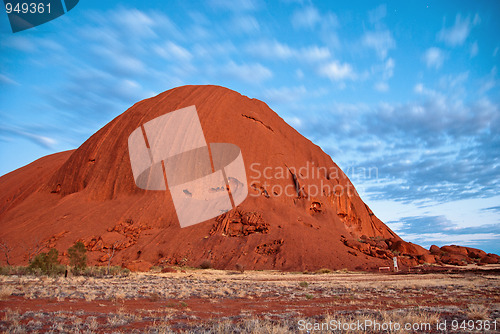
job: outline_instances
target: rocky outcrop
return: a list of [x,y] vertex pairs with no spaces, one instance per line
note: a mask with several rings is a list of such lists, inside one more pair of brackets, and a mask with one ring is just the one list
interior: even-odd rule
[[447,264],[451,265],[464,266],[468,264],[495,264],[500,263],[500,256],[493,254],[489,254],[479,249],[454,245],[447,246],[443,246],[440,248],[433,244],[430,248],[430,253],[434,255],[437,263]]
[[370,237],[364,235],[358,240],[342,238],[344,245],[357,252],[348,251],[352,254],[356,256],[360,253],[373,257],[384,259],[391,259],[395,256],[405,267],[411,267],[419,265],[444,265],[465,266],[468,264],[475,264],[479,265],[500,263],[500,256],[493,254],[489,254],[479,249],[454,245],[440,247],[433,245],[427,250],[420,246],[415,244],[392,238],[387,239]]
[[253,212],[246,212],[240,209],[234,209],[215,218],[215,223],[209,233],[212,235],[219,233],[224,236],[235,237],[247,236],[254,233],[258,233],[267,234],[269,231],[269,224],[264,221],[261,213]]
[[[61,254],[78,240],[84,241],[90,264],[102,264],[111,259],[113,265],[123,264],[138,267],[134,261],[144,261],[143,269],[151,265],[196,265],[207,259],[214,268],[233,269],[237,263],[248,269],[316,270],[321,268],[367,270],[390,265],[394,254],[401,258],[402,264],[410,265],[432,261],[432,257],[416,245],[404,242],[379,219],[362,200],[349,179],[327,154],[287,124],[263,102],[219,86],[182,86],[137,103],[103,127],[75,150],[45,157],[0,178],[0,240],[12,246],[11,263],[24,265],[36,250],[43,246],[57,248]],[[170,192],[145,190],[137,187],[133,178],[128,147],[128,135],[149,121],[170,112],[192,105],[196,107],[207,143],[231,143],[240,147],[248,183],[248,196],[238,207],[213,219],[184,228],[180,227]],[[492,263],[496,258],[477,251],[467,251],[467,258]],[[443,252],[440,248],[433,258],[439,262]]]

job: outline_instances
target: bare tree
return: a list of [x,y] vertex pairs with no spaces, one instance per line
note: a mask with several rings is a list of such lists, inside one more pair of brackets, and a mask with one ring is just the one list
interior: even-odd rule
[[112,248],[108,248],[108,260],[107,275],[109,275],[110,271],[111,261],[115,254],[115,247],[118,243],[118,241],[115,241],[111,247]]
[[31,246],[29,246],[25,243],[24,242],[23,248],[25,249],[26,253],[25,257],[27,258],[28,262],[32,262],[30,261],[43,250],[46,246],[45,244],[38,239],[35,239],[35,240]]
[[0,248],[3,252],[6,259],[6,264],[10,266],[11,265],[10,260],[10,252],[14,249],[5,242],[0,240]]

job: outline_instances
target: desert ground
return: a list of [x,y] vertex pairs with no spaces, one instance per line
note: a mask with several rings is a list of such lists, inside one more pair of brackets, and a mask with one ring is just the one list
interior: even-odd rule
[[62,277],[2,275],[0,279],[0,330],[5,333],[209,333],[395,333],[500,333],[500,265],[488,265],[482,267],[472,266],[464,268],[438,267],[424,273],[368,273],[322,270],[317,272],[239,271],[227,271],[211,269],[177,268],[176,272],[161,273],[158,268],[146,273],[131,273],[125,277],[104,277],[100,278],[80,276]]

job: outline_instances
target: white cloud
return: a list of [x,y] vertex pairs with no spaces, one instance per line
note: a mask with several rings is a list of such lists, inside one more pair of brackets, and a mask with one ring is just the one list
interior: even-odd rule
[[[387,82],[394,74],[395,62],[393,58],[389,58],[382,63],[383,64],[378,64],[371,67],[370,74],[377,80],[374,85],[374,89],[380,92],[387,92],[390,88]],[[369,74],[365,74],[365,78],[366,76]]]
[[496,75],[497,77],[497,70],[496,66],[494,66],[488,75],[484,77],[480,80],[480,85],[479,90],[480,94],[484,94],[494,88],[497,84]]
[[375,24],[379,23],[379,21],[380,21],[386,17],[387,13],[387,7],[384,3],[368,13],[370,23]]
[[295,51],[287,45],[280,43],[276,41],[259,41],[261,42],[252,43],[248,44],[245,48],[247,52],[253,55],[258,56],[263,58],[278,59],[286,59],[291,57],[294,55]]
[[436,47],[432,47],[428,49],[427,49],[423,56],[423,58],[428,68],[433,68],[431,67],[438,69],[442,66],[443,62],[444,62],[445,56],[444,52],[440,49]]
[[322,60],[330,58],[331,55],[329,49],[325,47],[312,46],[310,47],[306,47],[299,50],[299,51],[295,53],[298,58],[302,58],[309,61],[315,61]]
[[329,11],[321,11],[311,5],[307,7],[302,7],[294,11],[291,17],[292,26],[296,29],[305,29],[317,31],[319,37],[323,43],[333,48],[337,48],[340,44],[338,35],[336,30],[339,26],[339,22],[336,14]]
[[103,45],[99,45],[92,48],[95,54],[102,59],[104,63],[114,70],[122,74],[140,74],[146,72],[146,66],[139,57],[133,55],[121,54],[118,58],[116,50],[114,50]]
[[245,16],[238,16],[234,18],[231,20],[229,28],[233,30],[238,32],[249,33],[255,32],[260,30],[260,26],[257,20],[252,16],[247,15]]
[[0,75],[0,83],[12,85],[21,85],[18,82],[12,79],[5,75],[1,74]]
[[272,77],[272,72],[266,67],[258,63],[250,64],[237,64],[232,61],[226,65],[221,68],[220,72],[225,75],[249,82],[260,82],[268,79]]
[[480,242],[490,240],[494,241],[500,239],[500,234],[492,233],[463,234],[456,234],[434,233],[406,233],[398,232],[398,230],[394,230],[398,235],[404,239],[411,242],[416,243],[426,248],[435,243],[443,245],[444,244],[450,245],[451,244],[458,244],[462,246],[477,246]]
[[297,4],[302,5],[304,2],[304,0],[279,0],[282,2],[286,4]]
[[286,59],[293,58],[304,61],[313,62],[327,59],[331,57],[331,53],[327,47],[321,47],[314,45],[296,49],[276,41],[261,41],[248,44],[245,48],[247,52],[255,56],[271,59]]
[[273,102],[283,103],[290,102],[297,100],[301,98],[307,94],[307,89],[303,86],[299,86],[297,87],[289,87],[275,88],[269,89],[264,92],[264,96],[266,100]]
[[312,29],[321,21],[321,17],[317,9],[312,6],[302,8],[295,11],[292,16],[292,25],[296,28],[305,28]]
[[477,25],[481,23],[481,19],[479,15],[479,14],[476,13],[473,20],[472,24],[475,25]]
[[383,79],[387,79],[386,80],[392,77],[394,72],[395,64],[395,62],[393,58],[390,58],[385,62],[384,67],[383,73],[382,75]]
[[470,33],[472,26],[480,23],[480,17],[476,14],[472,23],[471,24],[470,16],[463,20],[460,15],[461,14],[457,14],[454,25],[448,28],[444,27],[441,30],[438,34],[438,40],[441,41],[450,46],[456,46],[463,45]]
[[53,138],[36,133],[25,128],[21,128],[12,126],[8,126],[2,125],[0,129],[3,133],[27,139],[41,146],[42,147],[50,149],[54,149],[54,145],[58,142]]
[[466,84],[469,77],[469,71],[465,71],[460,73],[444,75],[445,76],[440,77],[437,83],[440,90],[447,92],[449,96],[453,92],[459,92],[459,94],[465,94],[466,92],[462,91]]
[[209,57],[222,56],[220,55],[226,56],[237,51],[237,49],[233,43],[225,41],[227,42],[215,43],[207,43],[197,44],[193,46],[193,52],[196,57],[200,57],[205,58]]
[[120,9],[112,14],[111,18],[116,25],[122,27],[124,34],[131,38],[140,38],[156,36],[153,28],[156,24],[155,20],[142,11],[135,9]]
[[347,63],[340,64],[337,60],[330,63],[323,66],[319,68],[319,74],[329,78],[334,81],[341,81],[346,79],[353,80],[357,77],[351,65]]
[[4,47],[12,48],[20,51],[28,53],[30,52],[34,52],[38,50],[37,41],[36,39],[23,36],[19,36],[15,35],[2,36],[2,40],[0,41],[0,45]]
[[116,85],[110,88],[110,90],[112,93],[113,97],[122,99],[124,100],[132,97],[136,100],[140,100],[156,95],[150,91],[145,91],[141,85],[137,82],[133,80],[128,79],[124,79],[119,81]]
[[381,31],[369,31],[364,34],[362,38],[362,44],[366,47],[374,49],[379,57],[382,59],[386,58],[389,50],[395,48],[396,44],[392,36],[392,33],[388,30]]
[[374,86],[375,90],[379,91],[380,92],[385,92],[389,91],[389,85],[385,82],[377,82]]
[[296,129],[300,129],[302,127],[303,123],[302,119],[298,117],[294,116],[292,117],[287,117],[285,118],[285,122],[291,126]]
[[212,0],[208,3],[214,8],[237,12],[256,10],[259,6],[258,2],[254,0]]
[[[414,92],[421,95],[424,95],[430,98],[441,98],[444,96],[443,95],[434,90],[427,88],[421,83],[417,83],[414,87]],[[423,106],[418,105],[412,110],[422,110]]]
[[478,53],[479,52],[478,45],[477,41],[476,41],[471,45],[470,52],[470,56],[471,58],[475,57]]
[[170,41],[168,41],[162,45],[158,45],[153,49],[162,57],[168,59],[172,59],[184,61],[188,61],[192,59],[192,54],[186,49]]

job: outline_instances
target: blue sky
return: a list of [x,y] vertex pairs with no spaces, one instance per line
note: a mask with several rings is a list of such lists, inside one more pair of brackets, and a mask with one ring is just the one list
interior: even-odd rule
[[323,148],[347,173],[364,199],[378,216],[405,239],[425,246],[455,244],[482,248],[500,254],[500,101],[498,71],[500,56],[499,24],[500,1],[395,1],[377,3],[373,1],[265,1],[242,0],[182,1],[82,1],[68,14],[36,28],[13,34],[4,10],[0,19],[0,176],[47,154],[76,148],[101,127],[136,102],[177,86],[187,84],[218,84],[264,101],[297,130]]

